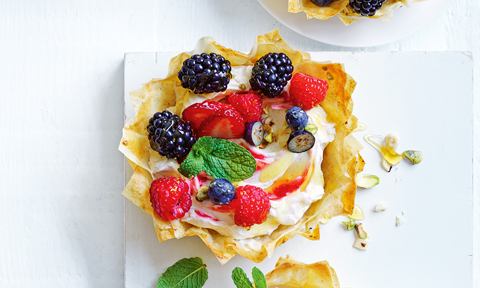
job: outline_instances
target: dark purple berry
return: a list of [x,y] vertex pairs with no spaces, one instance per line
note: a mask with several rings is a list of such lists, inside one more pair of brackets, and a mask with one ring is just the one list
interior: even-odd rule
[[260,94],[264,94],[268,97],[273,98],[281,93],[289,80],[291,79],[293,70],[292,62],[285,53],[268,53],[256,61],[252,70],[252,75],[250,80],[250,84],[253,90]]
[[231,63],[223,57],[214,53],[206,54],[208,53],[203,53],[200,55],[196,54],[185,60],[182,67],[177,75],[181,82],[182,87],[193,91],[194,93],[199,94],[225,91],[232,76],[231,73]]

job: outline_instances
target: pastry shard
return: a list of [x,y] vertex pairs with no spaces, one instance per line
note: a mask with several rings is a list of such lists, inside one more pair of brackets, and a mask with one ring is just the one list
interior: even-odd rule
[[296,261],[288,256],[285,258],[280,258],[276,264],[275,269],[270,272],[265,276],[268,287],[287,288],[301,287],[306,288],[339,288],[340,286],[336,273],[326,260],[311,264],[306,264]]
[[[260,35],[249,54],[245,54],[223,47],[210,37],[200,39],[194,51],[180,54],[171,60],[167,77],[163,79],[155,79],[130,94],[136,114],[124,127],[119,149],[128,159],[134,171],[133,175],[122,194],[153,217],[156,231],[160,242],[169,239],[198,235],[214,253],[222,264],[239,254],[255,262],[260,262],[268,256],[272,255],[275,248],[298,234],[312,240],[319,240],[319,222],[325,213],[335,216],[352,214],[356,190],[355,175],[363,170],[364,162],[358,152],[363,148],[351,133],[357,126],[357,118],[352,115],[353,103],[351,96],[356,83],[345,71],[342,64],[313,62],[308,53],[292,49],[281,37],[277,29],[264,35]],[[203,52],[221,54],[230,61],[232,66],[251,65],[258,59],[269,52],[282,52],[288,55],[295,67],[294,73],[301,72],[327,81],[330,87],[324,101],[320,104],[327,114],[328,121],[335,124],[336,135],[334,141],[326,146],[322,168],[325,186],[325,193],[321,199],[312,203],[301,219],[295,225],[280,225],[271,234],[255,237],[255,245],[247,245],[247,241],[234,239],[207,228],[201,228],[180,220],[166,221],[156,215],[151,206],[149,194],[149,187],[154,178],[169,176],[182,177],[176,170],[162,171],[162,175],[154,174],[155,166],[168,161],[150,148],[146,128],[150,118],[155,112],[167,109],[172,112],[181,115],[184,100],[189,91],[181,87],[177,74],[184,60],[195,54]]]
[[[294,13],[305,12],[308,19],[312,18],[316,18],[321,20],[325,20],[333,16],[337,15],[344,24],[348,25],[364,17],[358,14],[352,9],[349,6],[349,0],[335,0],[329,5],[325,7],[319,7],[312,3],[311,0],[288,0],[288,12]],[[382,8],[377,11],[374,16],[366,17],[369,18],[377,18],[387,22],[393,18],[393,10],[394,10],[402,6],[408,6],[413,3],[424,1],[426,0],[386,0]]]

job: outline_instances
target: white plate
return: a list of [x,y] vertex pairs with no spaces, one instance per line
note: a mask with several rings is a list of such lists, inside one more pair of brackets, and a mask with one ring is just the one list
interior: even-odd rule
[[[358,82],[353,95],[355,104],[353,113],[362,122],[367,124],[369,133],[385,135],[393,131],[400,135],[401,142],[398,150],[417,149],[424,152],[425,158],[421,164],[414,166],[404,160],[388,174],[381,168],[379,154],[361,138],[365,132],[357,132],[353,135],[366,147],[360,153],[367,163],[363,172],[380,176],[380,184],[370,189],[357,191],[356,202],[365,211],[366,219],[362,221],[373,242],[368,251],[360,251],[352,247],[354,236],[353,231],[345,231],[341,222],[346,217],[337,217],[321,227],[321,240],[313,241],[297,236],[277,248],[272,257],[256,264],[238,255],[223,266],[197,236],[158,242],[151,216],[126,199],[125,212],[125,288],[152,288],[166,268],[182,258],[199,256],[206,263],[209,274],[205,287],[234,287],[230,272],[236,267],[242,267],[250,276],[253,265],[265,272],[273,270],[276,260],[288,254],[300,261],[310,263],[326,259],[336,271],[342,287],[368,288],[443,287],[472,287],[472,256],[473,252],[472,213],[472,126],[473,120],[472,101],[473,91],[472,72],[473,62],[470,54],[459,52],[378,52],[374,53],[354,52],[317,52],[311,54],[313,60],[344,63],[346,71]],[[141,84],[166,75],[170,58],[179,53],[128,53],[125,58],[125,119],[133,117],[128,92],[141,88]],[[372,210],[379,201],[385,201],[391,206],[385,212],[377,213]],[[403,212],[407,221],[399,227],[395,227],[395,218]],[[131,179],[127,172],[126,181]],[[441,275],[455,275],[450,278]]]
[[265,9],[275,18],[287,27],[300,34],[314,40],[333,45],[351,47],[360,47],[380,45],[399,40],[419,30],[434,20],[445,10],[449,7],[453,0],[431,0],[412,4],[410,7],[402,7],[395,10],[393,20],[386,22],[376,19],[363,19],[347,26],[342,23],[339,18],[335,16],[327,20],[307,19],[305,12],[297,13],[288,13],[288,0],[258,0]]

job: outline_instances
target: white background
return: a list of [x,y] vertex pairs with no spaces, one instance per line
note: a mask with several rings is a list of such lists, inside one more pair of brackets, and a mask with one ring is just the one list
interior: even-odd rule
[[[478,56],[480,51],[480,3],[476,0],[458,0],[436,20],[415,34],[397,42],[382,46],[357,49],[332,46],[316,42],[295,33],[276,21],[254,0],[121,1],[115,0],[53,1],[1,0],[0,5],[0,227],[0,287],[124,287],[124,240],[123,157],[117,150],[123,124],[123,53],[137,51],[187,51],[193,49],[198,38],[209,34],[226,46],[242,51],[250,50],[256,35],[278,28],[285,39],[295,48],[306,51],[472,51],[474,60],[474,110],[479,111],[480,80]],[[480,275],[478,256],[480,238],[477,230],[474,241],[474,274]],[[477,176],[475,180],[474,221],[477,227],[480,217]],[[479,145],[475,149],[474,170],[479,171]],[[480,128],[478,114],[474,118],[474,132]],[[474,283],[480,287],[478,276]]]

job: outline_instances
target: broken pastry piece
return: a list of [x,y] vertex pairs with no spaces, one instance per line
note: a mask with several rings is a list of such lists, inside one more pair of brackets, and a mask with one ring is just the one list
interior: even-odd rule
[[340,283],[334,270],[327,261],[322,261],[311,264],[306,264],[299,262],[288,256],[285,258],[280,258],[276,264],[275,269],[268,273],[265,277],[268,287],[285,288],[294,288],[298,287],[309,288],[340,288]]

